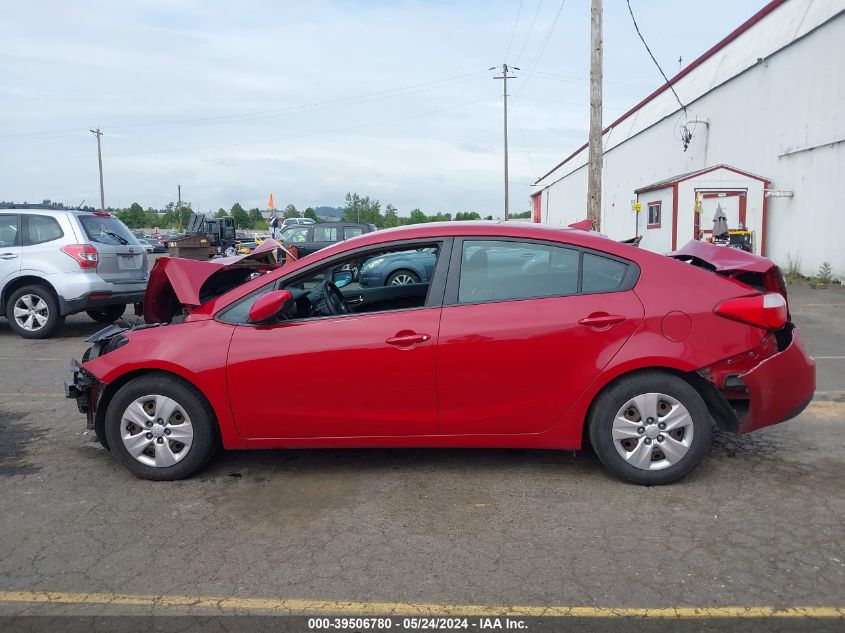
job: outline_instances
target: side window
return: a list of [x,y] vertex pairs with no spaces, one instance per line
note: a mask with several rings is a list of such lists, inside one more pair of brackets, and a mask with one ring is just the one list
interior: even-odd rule
[[466,240],[463,244],[458,294],[458,302],[465,303],[499,301],[567,295],[578,293],[579,251],[570,248],[526,242],[494,241],[480,241]]
[[295,226],[290,228],[285,229],[281,235],[281,239],[284,243],[289,244],[303,243],[308,241],[308,237],[309,227],[305,226]]
[[344,228],[344,234],[346,239],[359,236],[363,234],[363,229],[360,227],[348,227],[350,226]]
[[628,265],[621,262],[597,255],[585,253],[583,263],[582,293],[595,293],[613,291],[620,287],[627,273]]
[[23,216],[26,223],[26,227],[24,233],[24,245],[32,245],[39,244],[55,240],[61,238],[64,234],[60,226],[55,218],[49,216],[35,215]]
[[0,214],[0,247],[8,247],[20,245],[18,238],[18,218],[17,214]]
[[331,227],[315,226],[313,229],[313,242],[338,242],[338,229],[335,227]]

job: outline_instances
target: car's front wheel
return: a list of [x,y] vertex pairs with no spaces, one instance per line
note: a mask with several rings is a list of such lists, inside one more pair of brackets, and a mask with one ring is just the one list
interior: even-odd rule
[[90,318],[99,323],[105,324],[114,322],[124,314],[126,307],[125,305],[120,304],[118,305],[107,306],[103,308],[86,310],[86,312]]
[[219,432],[212,409],[200,392],[193,386],[174,376],[156,373],[135,378],[120,388],[109,404],[106,416],[106,435],[110,449],[121,462],[136,476],[152,480],[174,480],[189,477],[203,467],[217,449]]
[[420,277],[413,271],[403,269],[394,272],[389,275],[386,281],[386,285],[407,285],[420,283]]
[[60,315],[58,302],[52,293],[43,286],[32,285],[20,288],[11,294],[6,306],[6,315],[12,329],[22,337],[30,339],[39,339],[51,337],[63,323],[65,318]]
[[608,469],[621,478],[634,483],[645,485],[667,484],[679,480],[693,470],[708,452],[711,436],[711,416],[701,396],[691,385],[679,377],[668,373],[654,371],[640,373],[620,379],[602,392],[592,407],[588,422],[590,441],[599,458]]

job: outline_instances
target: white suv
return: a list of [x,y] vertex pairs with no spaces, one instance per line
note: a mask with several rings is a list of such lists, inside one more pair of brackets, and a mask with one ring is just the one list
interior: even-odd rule
[[29,208],[0,209],[0,314],[5,314],[12,329],[25,338],[45,338],[50,336],[63,324],[65,316],[84,311],[99,323],[110,323],[121,317],[127,304],[142,302],[148,279],[148,267],[145,249],[119,219],[108,213],[83,211]]

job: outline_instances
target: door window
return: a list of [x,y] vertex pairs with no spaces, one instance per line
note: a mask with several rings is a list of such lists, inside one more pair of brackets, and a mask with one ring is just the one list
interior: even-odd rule
[[335,227],[329,227],[315,226],[313,229],[313,241],[318,242],[334,242],[338,241],[338,229]]
[[622,285],[627,273],[627,265],[619,261],[585,252],[583,264],[582,293],[596,293],[614,291]]
[[303,243],[308,241],[308,237],[309,227],[305,226],[296,226],[284,230],[281,235],[281,241],[287,244]]
[[574,294],[578,292],[579,251],[571,248],[526,242],[466,240],[463,244],[458,294],[458,302],[463,303],[510,300]]
[[18,235],[18,216],[15,214],[0,214],[0,247],[19,246]]
[[62,230],[55,218],[49,216],[35,215],[24,216],[26,223],[26,227],[24,237],[24,244],[25,246],[43,243],[58,239],[64,235]]
[[346,239],[359,236],[363,234],[363,229],[360,227],[344,227],[344,234]]

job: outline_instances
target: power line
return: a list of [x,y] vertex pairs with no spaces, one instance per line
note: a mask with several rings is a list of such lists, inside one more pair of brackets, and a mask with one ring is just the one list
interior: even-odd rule
[[543,0],[539,0],[538,4],[528,31],[515,61],[518,64],[521,57],[529,41],[535,25],[538,16],[543,4]]
[[518,93],[519,95],[525,88],[535,70],[537,65],[542,57],[547,46],[550,40],[563,8],[566,3],[566,0],[562,0],[552,23],[548,30],[529,71],[529,75],[523,83]]
[[[410,94],[440,87],[445,83],[459,81],[475,75],[482,76],[486,71],[480,70],[400,87],[357,95],[286,107],[230,114],[211,115],[204,117],[166,121],[142,123],[131,123],[106,126],[111,131],[138,128],[148,128],[171,129],[185,126],[188,127],[219,122],[250,120],[264,116],[289,112],[306,110],[319,107],[349,104],[356,105],[394,96],[400,96],[399,93]],[[49,136],[71,134],[87,130],[87,128],[71,129],[42,132],[0,135],[0,138],[16,138]]]
[[115,157],[123,157],[143,155],[152,155],[199,151],[214,149],[252,145],[276,141],[293,140],[303,138],[341,133],[383,125],[405,120],[418,118],[432,115],[451,110],[459,109],[482,102],[491,101],[499,97],[486,97],[484,98],[433,110],[382,120],[374,121],[353,126],[296,135],[276,137],[268,137],[247,141],[189,148],[178,148],[167,150],[159,150],[140,152],[133,152],[111,155]]
[[520,0],[520,2],[510,38],[504,59],[506,60],[508,59],[513,42],[516,31],[518,26],[519,20],[523,6],[524,0]]
[[672,84],[662,69],[641,33],[631,7],[630,0],[626,0],[627,4],[636,32],[643,44],[652,60],[657,67],[664,79],[674,95],[684,113],[687,113],[687,108],[680,99]]

